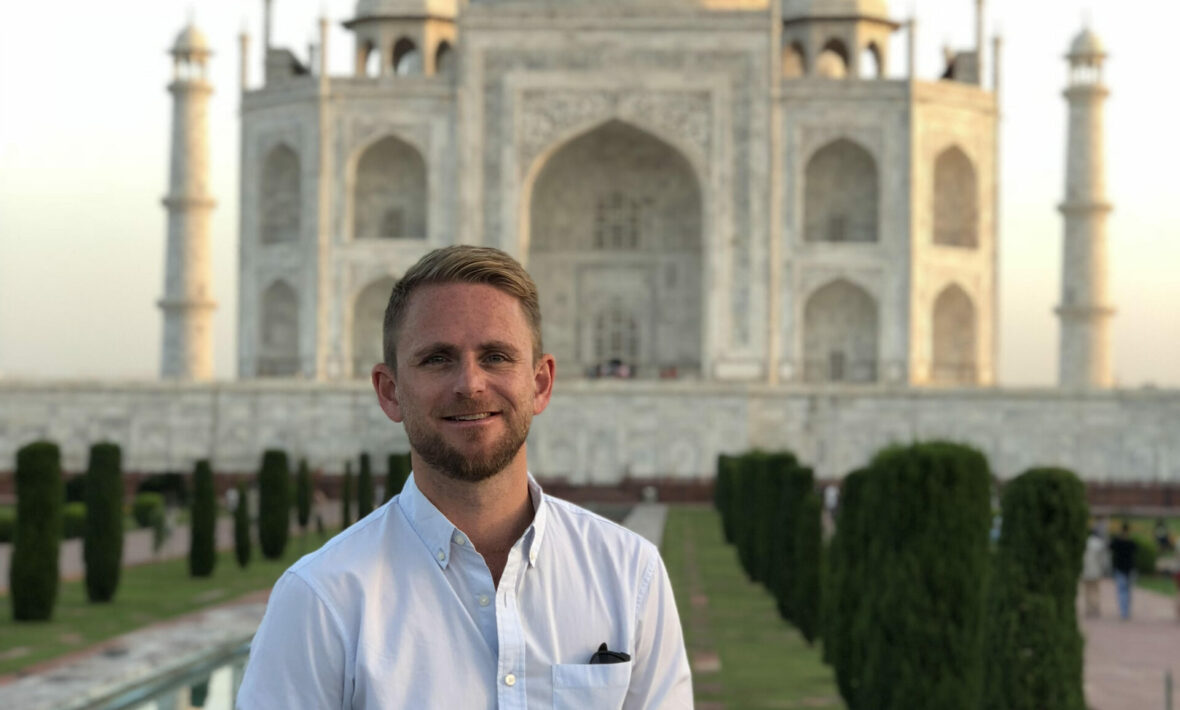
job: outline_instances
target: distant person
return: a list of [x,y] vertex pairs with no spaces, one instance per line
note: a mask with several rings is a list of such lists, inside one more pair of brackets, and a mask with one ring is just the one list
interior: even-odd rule
[[1156,522],[1154,529],[1154,534],[1158,548],[1161,553],[1168,553],[1172,552],[1174,548],[1170,531],[1165,521],[1160,517]]
[[556,361],[542,350],[538,294],[533,280],[509,254],[488,247],[454,246],[429,252],[394,286],[384,319],[384,359],[370,373],[378,405],[390,420],[404,425],[414,469],[399,495],[291,567],[276,584],[251,649],[237,704],[238,709],[469,710],[567,708],[643,710],[677,710],[693,708],[690,669],[670,580],[656,547],[631,531],[579,507],[546,495],[528,470],[526,438],[533,418],[546,410],[554,385]]
[[1104,574],[1106,563],[1107,547],[1096,527],[1091,529],[1086,544],[1083,560],[1083,572],[1082,576],[1086,615],[1092,617],[1098,617],[1100,613],[1099,592],[1099,584]]
[[1129,619],[1131,607],[1131,590],[1136,560],[1136,545],[1130,534],[1130,524],[1123,521],[1120,533],[1110,540],[1110,547],[1114,579],[1116,586],[1120,616],[1125,620]]

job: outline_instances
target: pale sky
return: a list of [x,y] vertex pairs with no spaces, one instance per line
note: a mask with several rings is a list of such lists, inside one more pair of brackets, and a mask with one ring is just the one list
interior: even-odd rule
[[[165,213],[160,201],[166,190],[170,124],[170,60],[166,52],[194,6],[196,21],[213,44],[211,124],[212,190],[219,203],[213,222],[216,378],[235,377],[237,291],[238,35],[244,25],[253,37],[252,80],[261,77],[261,0],[129,0],[41,2],[14,0],[0,8],[0,374],[10,378],[155,378],[159,370],[161,315],[155,304],[162,293]],[[1113,93],[1107,107],[1108,190],[1115,209],[1109,225],[1111,294],[1118,311],[1112,332],[1115,379],[1123,386],[1180,386],[1180,180],[1180,135],[1162,96],[1174,90],[1169,56],[1180,17],[1180,4],[1158,0],[990,0],[987,31],[1003,33],[1000,383],[1008,385],[1052,385],[1056,379],[1058,326],[1052,311],[1059,295],[1062,223],[1056,208],[1063,194],[1066,105],[1061,95],[1066,76],[1065,51],[1087,15],[1112,54],[1106,76]],[[965,49],[973,39],[974,0],[908,0],[889,4],[895,20],[917,13],[921,79],[938,75],[944,43]],[[339,23],[352,16],[355,0],[275,0],[275,42],[305,57],[321,11],[333,21],[330,56],[332,74],[350,73],[353,38]],[[904,43],[894,49],[895,71],[905,59]]]

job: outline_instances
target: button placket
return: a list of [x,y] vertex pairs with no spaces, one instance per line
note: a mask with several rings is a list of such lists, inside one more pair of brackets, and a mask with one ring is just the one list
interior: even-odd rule
[[524,637],[516,595],[517,581],[522,572],[523,554],[518,544],[510,552],[495,595],[495,605],[499,651],[499,675],[503,679],[498,696],[500,709],[518,708],[522,710],[526,707],[525,648]]

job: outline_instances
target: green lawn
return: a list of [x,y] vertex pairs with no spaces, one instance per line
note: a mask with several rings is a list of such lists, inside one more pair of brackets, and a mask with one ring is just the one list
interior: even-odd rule
[[1136,581],[1136,586],[1145,589],[1168,596],[1175,596],[1177,592],[1176,589],[1176,584],[1171,577],[1166,575],[1144,576],[1140,575]]
[[[761,586],[751,583],[740,568],[734,547],[724,544],[718,515],[709,508],[672,506],[661,550],[670,574],[691,658],[709,650],[720,656],[720,672],[694,672],[694,687],[697,703],[723,701],[726,710],[765,708],[843,708],[831,670],[821,662],[819,648],[809,648],[798,632],[780,619],[771,596]],[[698,595],[697,604],[692,603],[694,593]]]
[[264,560],[256,545],[249,566],[244,570],[238,567],[232,550],[220,553],[214,573],[210,578],[196,579],[188,577],[186,558],[125,568],[114,600],[106,604],[87,603],[83,581],[61,583],[53,620],[44,623],[14,622],[11,618],[11,603],[6,593],[0,595],[0,675],[11,673],[29,665],[75,651],[144,626],[229,601],[255,591],[269,588],[285,569],[301,556],[319,547],[323,540],[313,533],[291,540],[282,559],[274,561]]

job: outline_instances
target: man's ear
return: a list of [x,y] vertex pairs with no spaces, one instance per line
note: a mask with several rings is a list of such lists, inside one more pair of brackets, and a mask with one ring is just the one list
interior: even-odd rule
[[534,415],[540,414],[547,406],[551,397],[554,385],[556,364],[554,357],[549,354],[542,354],[535,367],[534,376],[535,391],[534,398]]
[[395,422],[399,423],[403,421],[404,417],[398,400],[397,393],[396,375],[385,363],[379,363],[372,368],[371,375],[371,380],[381,408],[388,418]]

